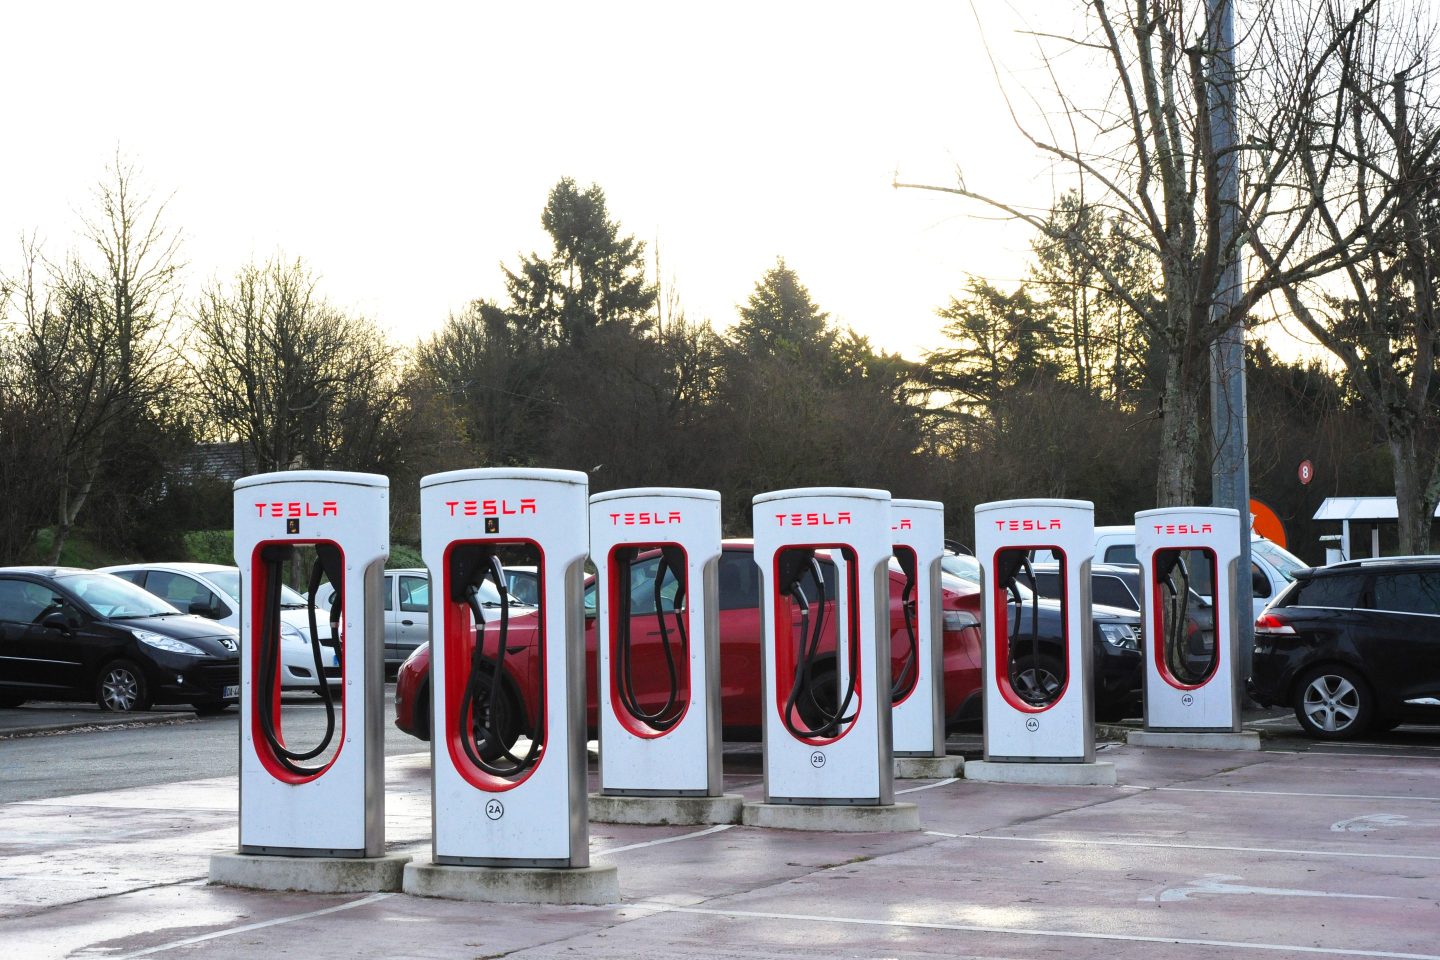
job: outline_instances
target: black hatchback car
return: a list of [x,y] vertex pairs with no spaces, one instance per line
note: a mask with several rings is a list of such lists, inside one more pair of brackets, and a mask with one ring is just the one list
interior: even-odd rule
[[113,575],[68,568],[0,567],[0,707],[14,707],[28,699],[95,701],[101,709],[122,712],[148,709],[153,703],[189,704],[202,713],[217,712],[238,701],[240,674],[238,635],[232,630],[204,618],[183,613],[146,591]]
[[1297,572],[1295,582],[1263,612],[1257,621],[1250,694],[1261,704],[1291,706],[1304,732],[1315,738],[1333,740],[1351,739],[1407,722],[1440,723],[1440,556],[1351,561]]

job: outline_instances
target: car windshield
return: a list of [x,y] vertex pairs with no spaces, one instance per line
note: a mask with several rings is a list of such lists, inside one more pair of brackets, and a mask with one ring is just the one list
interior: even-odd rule
[[110,574],[87,572],[56,577],[59,581],[103,617],[109,619],[131,619],[149,617],[177,615],[181,612],[165,601],[132,583]]
[[1263,539],[1254,539],[1251,544],[1252,553],[1258,554],[1277,570],[1286,582],[1294,582],[1296,571],[1306,568],[1306,564],[1298,558],[1273,542]]
[[[240,579],[238,568],[230,567],[205,572],[203,576],[235,605],[239,605]],[[307,605],[305,597],[287,585],[281,585],[281,603],[284,608],[302,608]]]
[[[981,582],[981,568],[977,559],[971,556],[959,555],[944,555],[941,560],[942,569],[944,573],[978,586]],[[1022,600],[1028,602],[1032,594],[1022,575],[1017,580],[1016,587]]]

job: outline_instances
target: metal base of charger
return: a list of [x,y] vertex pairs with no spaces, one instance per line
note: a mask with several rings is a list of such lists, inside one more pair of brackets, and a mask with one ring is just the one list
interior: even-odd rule
[[943,779],[961,777],[965,766],[964,757],[954,756],[935,757],[931,756],[897,756],[894,760],[894,778],[899,779]]
[[740,822],[743,799],[739,794],[723,794],[719,796],[644,796],[595,793],[588,797],[589,819],[593,822],[620,824],[653,825],[680,825],[735,824]]
[[620,902],[617,867],[613,865],[565,868],[502,867],[443,865],[424,860],[411,862],[404,869],[402,890],[409,895],[455,900],[514,903],[571,904],[603,905]]
[[209,865],[209,883],[256,889],[283,891],[288,890],[318,893],[350,893],[400,891],[402,884],[402,872],[411,859],[410,855],[392,854],[371,858],[311,857],[225,853],[212,855]]

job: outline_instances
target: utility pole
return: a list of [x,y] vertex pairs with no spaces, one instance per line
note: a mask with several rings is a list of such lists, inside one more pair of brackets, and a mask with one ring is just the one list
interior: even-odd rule
[[1223,260],[1222,270],[1210,312],[1213,321],[1233,320],[1211,346],[1211,420],[1214,449],[1212,505],[1236,509],[1241,517],[1239,565],[1234,601],[1239,609],[1238,654],[1236,666],[1241,684],[1251,675],[1254,624],[1251,567],[1244,317],[1231,317],[1242,290],[1238,204],[1237,135],[1235,117],[1234,0],[1206,0],[1210,74],[1207,85],[1212,143],[1217,159],[1220,237]]

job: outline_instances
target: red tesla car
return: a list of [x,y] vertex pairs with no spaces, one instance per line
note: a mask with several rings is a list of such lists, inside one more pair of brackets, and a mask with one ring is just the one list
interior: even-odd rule
[[[761,672],[760,580],[750,540],[726,540],[718,566],[721,703],[723,735],[726,740],[759,740],[761,725]],[[979,714],[981,671],[980,593],[977,585],[946,575],[942,591],[946,718],[952,723]],[[493,726],[516,733],[529,727],[528,718],[534,716],[527,692],[535,688],[537,610],[511,608],[500,712],[506,716],[492,718]],[[633,668],[640,705],[648,709],[664,702],[670,688],[652,603],[648,612],[634,607]],[[430,737],[430,659],[428,643],[419,646],[398,671],[395,700],[397,728],[423,740]],[[598,726],[596,601],[593,577],[586,585],[587,720],[592,738]],[[892,676],[900,676],[910,645],[902,601],[905,576],[893,561],[889,572],[892,639]],[[641,555],[632,564],[631,581],[635,584],[652,584],[661,557],[658,551]],[[831,657],[821,661],[816,676],[834,668],[834,619],[825,625]],[[822,559],[829,583],[833,583],[833,565]],[[491,634],[499,629],[493,616],[484,628]]]

